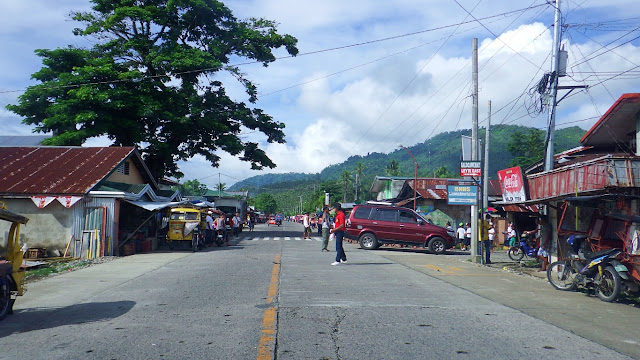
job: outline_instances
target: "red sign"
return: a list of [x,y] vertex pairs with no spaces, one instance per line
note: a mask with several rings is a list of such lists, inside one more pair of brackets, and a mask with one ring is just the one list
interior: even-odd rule
[[498,171],[498,177],[501,184],[504,202],[508,202],[515,203],[525,201],[526,197],[523,178],[520,167],[514,167]]
[[479,168],[461,168],[460,171],[460,175],[464,177],[480,177],[481,175],[481,169]]

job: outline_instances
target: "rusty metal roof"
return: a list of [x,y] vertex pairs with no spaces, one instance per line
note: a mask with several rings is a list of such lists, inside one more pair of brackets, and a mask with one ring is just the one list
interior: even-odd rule
[[636,133],[636,115],[640,110],[640,93],[630,93],[622,95],[580,140],[583,145],[588,146],[598,146],[615,144],[628,142]]
[[136,151],[134,147],[0,147],[0,195],[34,195],[38,194],[65,195],[82,195],[87,193],[99,182],[106,177],[124,160]]

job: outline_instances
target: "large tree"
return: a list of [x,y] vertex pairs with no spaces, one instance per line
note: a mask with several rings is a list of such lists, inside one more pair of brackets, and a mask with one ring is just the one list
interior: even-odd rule
[[190,180],[184,182],[181,186],[183,195],[194,196],[201,196],[206,193],[208,189],[206,185],[201,183],[196,179]]
[[256,142],[243,141],[239,136],[243,130],[256,130],[265,134],[268,142],[284,143],[283,123],[276,121],[260,109],[250,107],[245,102],[233,100],[226,92],[220,72],[228,72],[244,87],[249,104],[257,102],[257,88],[235,64],[247,58],[266,66],[276,59],[272,51],[283,46],[290,55],[297,55],[297,40],[292,36],[279,34],[273,21],[253,18],[239,21],[222,2],[214,0],[92,0],[93,12],[74,12],[71,17],[85,26],[74,31],[75,35],[95,37],[95,45],[87,49],[72,47],[35,51],[41,57],[44,67],[31,76],[41,84],[30,86],[15,105],[8,105],[8,109],[24,117],[23,123],[35,126],[35,132],[53,132],[54,136],[46,141],[46,145],[81,145],[89,138],[107,135],[114,145],[138,145],[153,175],[180,175],[177,160],[185,160],[199,154],[205,157],[215,168],[221,159],[215,152],[222,150],[250,163],[252,169],[273,168],[274,164]]

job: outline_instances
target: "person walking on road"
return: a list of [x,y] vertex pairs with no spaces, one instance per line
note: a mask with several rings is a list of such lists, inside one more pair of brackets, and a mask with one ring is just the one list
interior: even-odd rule
[[304,226],[303,235],[303,239],[310,239],[311,237],[311,232],[310,221],[309,212],[306,212],[303,216],[303,228]]
[[226,216],[223,212],[216,220],[215,226],[217,231],[222,233],[225,244],[228,246],[228,236],[226,226]]
[[240,223],[241,223],[239,214],[240,213],[236,212],[234,217],[233,218],[233,232],[234,238],[237,238],[239,236],[240,228]]
[[336,213],[334,220],[334,228],[330,230],[330,233],[335,234],[336,248],[336,260],[331,265],[335,266],[336,265],[342,264],[347,262],[346,254],[345,254],[343,246],[343,242],[345,227],[345,215],[341,207],[341,203],[335,203],[332,208],[335,209]]
[[457,238],[460,244],[460,248],[462,251],[466,250],[465,243],[466,231],[464,227],[464,225],[461,221],[461,223],[459,223],[459,226],[456,231]]
[[329,236],[330,224],[330,220],[329,207],[324,205],[323,212],[319,226],[321,228],[322,234],[322,251],[325,252],[329,252],[328,248]]

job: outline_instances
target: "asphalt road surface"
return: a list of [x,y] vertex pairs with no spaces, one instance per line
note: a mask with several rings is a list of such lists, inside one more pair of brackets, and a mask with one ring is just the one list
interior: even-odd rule
[[[389,251],[364,251],[354,244],[344,243],[349,263],[333,266],[335,243],[330,244],[331,252],[321,252],[320,237],[302,240],[302,225],[286,222],[280,227],[258,224],[253,232],[244,232],[228,247],[212,247],[200,252],[168,251],[130,256],[29,284],[29,291],[16,301],[15,314],[0,322],[0,359],[346,359],[630,359],[626,355],[542,320],[543,316],[534,316],[463,288],[429,272],[447,275],[446,271],[429,263],[429,259],[447,259],[426,252],[407,254],[420,262],[402,262],[403,253]],[[594,319],[590,323],[594,327],[607,319]],[[474,279],[473,270],[463,278]]]

